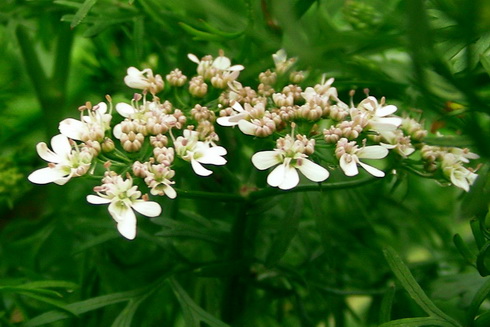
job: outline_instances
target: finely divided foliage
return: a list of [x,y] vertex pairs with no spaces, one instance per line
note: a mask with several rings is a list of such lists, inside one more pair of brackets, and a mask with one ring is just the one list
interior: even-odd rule
[[[48,166],[35,171],[29,177],[30,182],[42,184],[53,182],[62,186],[72,178],[86,175],[97,176],[103,170],[102,184],[93,188],[97,195],[87,195],[87,201],[92,204],[108,204],[109,213],[116,222],[118,231],[127,239],[134,239],[137,231],[135,211],[149,217],[159,216],[162,210],[157,201],[149,201],[149,195],[141,193],[144,188],[157,200],[160,195],[173,199],[178,196],[176,177],[189,164],[192,171],[199,176],[209,176],[213,174],[212,166],[223,166],[228,162],[224,157],[239,149],[221,147],[218,132],[230,127],[237,133],[248,135],[249,147],[255,152],[248,160],[259,170],[271,170],[266,180],[271,187],[287,190],[312,182],[327,183],[331,171],[338,170],[349,177],[359,175],[358,165],[374,177],[380,178],[391,173],[390,158],[405,160],[412,170],[427,174],[436,179],[443,179],[468,192],[477,176],[474,170],[464,166],[479,157],[467,149],[431,146],[424,143],[427,131],[413,118],[396,116],[397,107],[369,94],[355,106],[353,99],[354,91],[348,104],[341,100],[332,78],[328,79],[324,76],[318,84],[303,86],[305,72],[294,70],[296,58],[288,58],[286,52],[282,49],[272,56],[275,67],[259,74],[257,89],[243,85],[237,80],[244,65],[232,65],[231,60],[221,51],[215,59],[210,54],[201,58],[189,53],[188,58],[197,65],[197,74],[189,79],[178,68],[166,75],[167,85],[161,76],[150,69],[128,68],[124,82],[128,87],[140,90],[130,101],[113,104],[111,98],[94,106],[88,103],[80,107],[81,120],[69,118],[59,122],[60,135],[53,136],[51,143],[52,151],[43,141],[36,146],[41,158],[49,162]],[[193,108],[178,107],[168,94],[176,90],[197,102]],[[273,139],[276,148],[258,149],[254,142],[263,138]],[[219,98],[211,103],[197,103],[212,90],[218,91]],[[286,75],[290,84],[280,84]],[[308,179],[302,182],[298,171]],[[121,121],[114,125],[111,121]]]

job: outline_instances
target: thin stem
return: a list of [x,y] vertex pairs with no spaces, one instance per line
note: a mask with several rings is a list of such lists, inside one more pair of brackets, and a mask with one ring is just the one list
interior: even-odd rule
[[251,200],[261,199],[265,197],[277,196],[278,195],[283,195],[300,192],[322,192],[326,190],[344,189],[356,187],[372,183],[378,181],[379,179],[371,177],[366,178],[354,180],[353,181],[337,182],[327,183],[323,183],[316,185],[310,185],[300,186],[287,191],[274,188],[268,188],[253,192],[248,195]]
[[240,195],[228,193],[213,192],[195,191],[191,191],[175,188],[176,192],[177,192],[179,197],[191,199],[210,199],[223,202],[231,202],[240,203],[246,201],[246,199]]
[[[244,274],[247,274],[248,269],[244,269],[242,273],[238,273],[230,277],[225,287],[222,304],[222,318],[225,322],[234,324],[232,326],[240,326],[240,324],[237,325],[246,305],[247,291],[248,286]],[[253,247],[246,246],[246,237],[248,222],[247,209],[249,205],[247,201],[244,201],[238,209],[238,213],[232,228],[231,233],[229,259],[231,261],[241,261],[245,259],[253,257]]]

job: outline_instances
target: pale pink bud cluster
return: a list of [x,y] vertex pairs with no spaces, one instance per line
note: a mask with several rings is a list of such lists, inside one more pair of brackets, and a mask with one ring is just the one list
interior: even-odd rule
[[166,75],[166,79],[170,85],[175,87],[179,87],[183,86],[186,82],[187,80],[187,76],[184,75],[180,69],[175,69],[168,74]]
[[195,76],[190,80],[189,85],[189,93],[194,96],[197,97],[203,97],[207,94],[208,90],[208,86],[204,81],[204,77],[202,76]]

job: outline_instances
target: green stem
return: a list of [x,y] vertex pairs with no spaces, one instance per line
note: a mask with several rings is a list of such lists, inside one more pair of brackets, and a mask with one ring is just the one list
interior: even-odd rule
[[[241,326],[240,319],[246,306],[247,291],[248,285],[246,280],[248,269],[244,269],[242,273],[236,274],[230,277],[226,284],[223,295],[222,310],[222,320],[235,326]],[[246,201],[241,203],[238,209],[238,213],[235,221],[232,227],[231,233],[229,259],[230,261],[241,261],[253,257],[253,247],[245,245],[248,222],[247,210],[251,205]]]
[[366,178],[349,181],[339,182],[331,182],[324,183],[317,185],[308,185],[296,187],[292,189],[287,191],[274,188],[267,188],[257,191],[253,192],[248,195],[251,200],[263,199],[261,198],[267,197],[290,194],[300,192],[322,192],[326,190],[331,190],[346,189],[360,186],[372,183],[379,180],[379,179],[371,177]]
[[62,116],[65,103],[66,87],[69,70],[70,55],[73,41],[73,33],[67,28],[60,28],[57,42],[53,76],[49,78],[43,68],[34,47],[34,43],[28,33],[25,27],[19,24],[16,30],[16,35],[25,64],[26,70],[32,82],[44,116],[45,126],[47,135],[57,134],[58,127],[58,123]]
[[196,191],[191,191],[175,188],[176,192],[177,192],[179,197],[190,199],[210,199],[223,202],[229,202],[240,203],[246,201],[246,199],[240,195],[229,193],[210,192]]

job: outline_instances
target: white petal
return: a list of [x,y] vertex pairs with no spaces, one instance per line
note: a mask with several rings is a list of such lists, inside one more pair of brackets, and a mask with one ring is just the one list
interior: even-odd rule
[[168,184],[164,189],[164,191],[165,195],[166,195],[171,199],[175,199],[177,195],[176,191],[170,186]]
[[137,201],[133,202],[132,208],[144,216],[153,217],[159,216],[161,214],[162,210],[160,206],[157,202],[151,201],[135,200]]
[[122,128],[121,124],[116,124],[118,125],[114,126],[113,131],[114,136],[118,139],[120,139],[122,135]]
[[28,180],[32,182],[32,183],[41,184],[45,184],[57,181],[63,179],[67,174],[61,170],[56,168],[46,167],[37,170],[33,172],[28,176]]
[[101,102],[96,105],[98,107],[97,110],[97,114],[101,116],[107,112],[107,104],[105,102]]
[[190,53],[186,56],[193,62],[199,64],[200,62],[200,61],[194,54],[190,54]]
[[298,185],[299,181],[299,176],[295,168],[294,168],[290,166],[285,166],[285,173],[283,181],[279,186],[280,189],[286,190],[291,189]]
[[196,160],[192,159],[191,161],[191,165],[194,171],[197,175],[204,176],[208,176],[212,174],[212,171],[205,168]]
[[367,172],[376,177],[384,177],[385,175],[386,174],[382,171],[376,168],[359,161],[359,165],[367,171]]
[[245,134],[248,135],[255,135],[256,129],[257,131],[257,126],[246,120],[243,119],[238,122],[239,129]]
[[142,74],[143,73],[136,68],[134,67],[129,67],[127,70],[127,75],[131,76],[132,77],[140,77]]
[[240,113],[245,111],[245,110],[240,103],[235,101],[231,107],[236,111]]
[[378,117],[374,119],[374,122],[381,124],[384,124],[393,125],[397,127],[401,125],[402,121],[402,118],[395,116],[391,117]]
[[264,170],[269,168],[282,162],[279,160],[278,153],[275,151],[262,151],[254,154],[251,159],[253,164],[256,168],[260,170]]
[[306,177],[310,180],[316,182],[321,182],[325,180],[329,177],[329,172],[323,167],[307,159],[302,159],[301,161],[301,165],[297,165],[296,169],[299,169],[302,173]]
[[94,204],[107,204],[111,202],[111,200],[106,198],[103,198],[99,196],[93,195],[87,195],[87,197],[86,198],[89,203]]
[[358,152],[357,150],[356,154],[359,158],[374,159],[380,159],[385,157],[388,155],[389,151],[386,147],[380,146],[375,146],[377,145],[373,146],[368,146],[361,148]]
[[456,186],[466,191],[467,193],[469,190],[469,184],[465,177],[459,172],[455,169],[451,171],[451,173],[450,178],[452,183]]
[[222,56],[218,56],[213,62],[212,66],[221,70],[226,70],[230,67],[231,63],[231,62],[229,58]]
[[386,132],[391,132],[396,130],[397,129],[397,125],[391,124],[387,124],[371,120],[369,123],[369,126],[371,129],[381,133]]
[[126,103],[119,103],[116,105],[116,109],[118,113],[122,116],[127,118],[136,112],[133,106],[130,105]]
[[212,147],[208,149],[204,152],[203,156],[197,159],[200,163],[207,164],[221,165],[225,165],[227,161],[222,157],[220,157],[227,154],[226,149],[220,146],[215,146],[217,147]]
[[343,170],[346,176],[354,176],[358,174],[358,170],[356,161],[355,161],[353,157],[353,160],[349,162],[347,162],[346,157],[347,159],[347,154],[343,154],[345,155],[342,155],[339,161],[341,169]]
[[[127,218],[117,223],[117,228],[121,235],[125,237],[127,239],[132,240],[135,238],[136,234],[136,218],[132,219],[134,218],[127,217]],[[128,217],[131,213],[134,217],[134,212],[131,210],[128,211]]]
[[113,201],[109,206],[109,212],[113,218],[117,223],[117,228],[121,235],[130,240],[134,239],[136,235],[136,217],[132,209],[125,204],[121,203],[123,201]]
[[225,117],[221,117],[217,118],[216,122],[220,125],[226,127],[234,126],[238,124],[238,120],[237,122],[232,122],[230,119],[235,116],[223,116]]
[[41,142],[36,145],[36,149],[39,155],[43,160],[54,163],[58,163],[62,161],[62,158],[49,149],[45,142]]
[[65,185],[73,176],[71,173],[70,175],[54,180],[53,182],[58,185]]
[[270,186],[277,187],[283,182],[285,173],[285,166],[284,164],[280,164],[275,168],[269,174],[267,178],[267,182]]
[[54,136],[51,140],[51,145],[54,152],[61,157],[64,158],[70,154],[71,152],[71,146],[68,139],[65,135],[59,134]]
[[267,180],[268,184],[274,187],[278,187],[285,190],[295,187],[299,182],[299,177],[297,171],[293,168],[284,164],[280,164],[269,174]]
[[391,114],[397,111],[397,107],[393,105],[386,105],[388,106],[378,107],[375,114],[375,115],[379,117],[383,117]]
[[83,133],[87,130],[87,125],[82,122],[78,120],[70,118],[64,120],[59,123],[59,129],[60,133],[72,139],[77,140],[81,140],[81,137]]
[[272,55],[273,60],[277,66],[278,62],[279,63],[286,61],[287,57],[286,51],[283,49],[281,49],[276,52],[276,53]]
[[230,71],[240,71],[244,69],[245,67],[242,65],[234,65],[225,70]]

